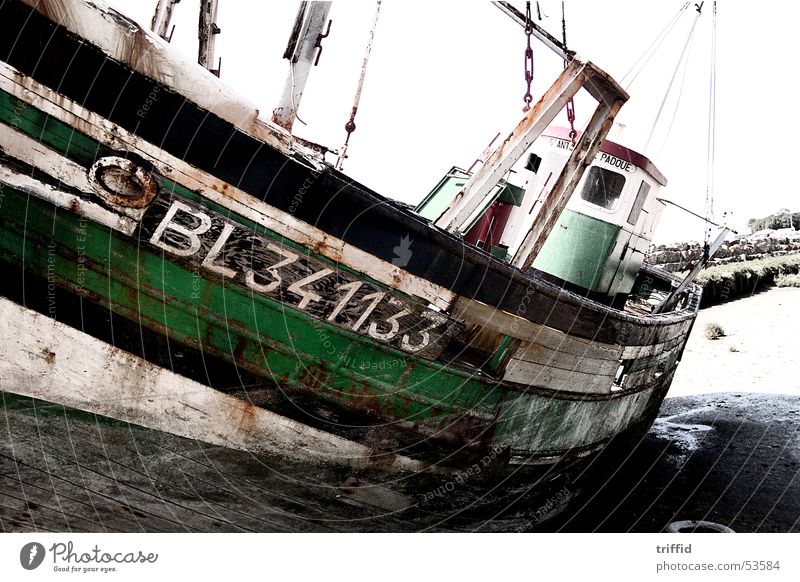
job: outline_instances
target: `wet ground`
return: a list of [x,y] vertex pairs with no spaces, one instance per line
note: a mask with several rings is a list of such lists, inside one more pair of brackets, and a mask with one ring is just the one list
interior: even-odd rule
[[653,428],[619,468],[605,471],[598,480],[601,485],[596,494],[570,508],[570,513],[551,525],[551,529],[565,531],[660,532],[671,522],[687,520],[705,520],[725,525],[737,532],[781,532],[800,531],[800,397],[744,393],[719,393],[667,399]]
[[[73,411],[35,400],[2,393],[0,456],[0,525],[3,531],[147,532],[430,531],[470,530],[527,531],[530,521],[475,522],[466,528],[442,519],[422,519],[408,499],[380,487],[372,490],[376,498],[341,495],[349,474],[339,471],[293,465]],[[739,532],[800,532],[800,398],[782,395],[744,394],[712,394],[668,399],[655,426],[627,458],[607,469],[600,461],[593,485],[580,484],[585,492],[552,521],[538,525],[546,531],[618,531],[657,532],[675,520],[706,520],[724,524]]]

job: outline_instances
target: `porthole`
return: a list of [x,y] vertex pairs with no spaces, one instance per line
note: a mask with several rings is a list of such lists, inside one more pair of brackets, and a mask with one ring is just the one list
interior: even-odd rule
[[98,159],[89,171],[89,181],[93,188],[105,201],[114,206],[128,208],[141,209],[150,204],[158,190],[158,184],[154,177],[146,170],[131,160],[115,156],[109,156]]

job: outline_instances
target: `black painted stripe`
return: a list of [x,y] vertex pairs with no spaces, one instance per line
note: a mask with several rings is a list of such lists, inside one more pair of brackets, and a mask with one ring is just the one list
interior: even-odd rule
[[[388,262],[396,258],[395,249],[406,236],[411,240],[411,257],[403,269],[457,293],[503,309],[537,323],[542,323],[576,336],[603,342],[642,345],[652,343],[657,326],[683,324],[682,318],[650,323],[647,330],[638,322],[602,309],[594,309],[591,303],[531,278],[456,238],[431,226],[423,219],[329,168],[318,176],[301,164],[237,129],[232,124],[188,101],[185,97],[122,64],[19,1],[5,0],[0,5],[0,58],[27,75],[181,159],[354,246]],[[146,115],[136,115],[145,103],[150,104]],[[147,99],[156,88],[157,99]],[[301,199],[296,195],[305,188]]]

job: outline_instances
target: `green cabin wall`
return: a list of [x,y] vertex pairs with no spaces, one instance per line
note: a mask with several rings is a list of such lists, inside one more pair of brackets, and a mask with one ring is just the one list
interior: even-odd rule
[[533,264],[535,268],[591,291],[604,291],[598,287],[607,269],[616,270],[616,265],[609,266],[608,262],[613,250],[620,231],[620,227],[588,216],[566,208]]

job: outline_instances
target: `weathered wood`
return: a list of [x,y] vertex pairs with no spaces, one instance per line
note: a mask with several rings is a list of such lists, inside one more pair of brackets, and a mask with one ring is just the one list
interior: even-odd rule
[[[223,182],[142,139],[30,78],[22,77],[5,63],[0,63],[0,88],[112,149],[133,152],[151,164],[160,173],[217,204],[299,244],[315,249],[323,256],[354,269],[364,272],[367,276],[409,295],[421,298],[443,309],[448,308],[454,297],[453,292],[441,286],[406,272],[398,266],[380,259],[321,230],[298,219],[291,214],[271,206],[230,184]],[[301,200],[305,192],[302,188],[297,194]],[[48,167],[57,161],[48,158]]]
[[289,133],[276,125],[270,124],[258,117],[258,107],[216,80],[213,76],[197,68],[194,62],[180,52],[167,47],[152,33],[130,21],[125,24],[125,17],[118,13],[112,19],[92,4],[78,2],[66,3],[61,0],[25,0],[31,9],[51,19],[80,39],[100,48],[106,55],[124,64],[131,69],[169,87],[191,101],[234,124],[240,129],[288,154],[298,149]]
[[621,385],[623,389],[636,389],[649,384],[657,380],[662,378],[665,374],[673,372],[677,364],[677,360],[683,347],[682,343],[671,348],[656,355],[635,360],[631,363],[622,380]]
[[[156,366],[72,328],[0,298],[0,350],[5,356],[0,362],[0,389],[52,402],[192,438],[237,449],[275,453],[312,462],[366,466],[370,464],[370,448],[312,428],[230,396]],[[398,455],[393,463],[398,469],[423,470],[421,463]]]
[[163,192],[154,202],[143,219],[139,239],[168,252],[175,261],[185,263],[192,271],[207,277],[233,280],[251,291],[271,298],[311,316],[418,356],[434,360],[447,346],[450,339],[460,331],[462,324],[453,318],[376,285],[335,265],[327,264],[309,253],[254,231],[215,212]]
[[522,362],[526,362],[568,370],[593,374],[606,375],[615,373],[620,364],[619,358],[598,358],[583,354],[579,354],[560,351],[560,346],[553,347],[536,342],[528,342],[522,344],[513,358]]
[[605,442],[643,419],[659,403],[660,385],[653,384],[640,391],[617,395],[612,398],[603,395],[589,394],[582,395],[576,394],[574,399],[558,402],[559,414],[554,416],[545,399],[533,391],[528,394],[520,394],[505,401],[498,417],[497,432],[505,438],[512,451],[540,450],[544,455],[548,450],[553,454],[564,455],[566,451],[589,452],[582,448],[601,448]]
[[486,161],[467,181],[465,185],[446,210],[435,222],[438,227],[450,231],[459,231],[470,216],[492,191],[500,180],[530,147],[534,142],[587,80],[592,64],[573,59],[559,76],[555,82],[492,153]]
[[532,386],[542,387],[554,391],[562,391],[578,393],[592,393],[607,394],[611,392],[611,387],[618,364],[613,371],[607,369],[592,373],[583,372],[572,369],[563,369],[552,366],[519,360],[512,358],[507,365],[504,380]]
[[597,342],[570,335],[550,327],[532,322],[524,318],[474,300],[459,297],[452,310],[452,314],[468,323],[478,324],[503,335],[507,335],[531,343],[547,346],[562,353],[606,360],[616,360],[621,357],[623,346]]
[[570,199],[586,169],[590,165],[612,125],[615,117],[628,97],[620,88],[621,93],[615,95],[608,101],[600,101],[586,129],[579,139],[548,195],[544,200],[529,230],[512,260],[512,264],[526,271],[530,269]]
[[[462,243],[408,219],[401,210],[369,203],[374,212],[393,224],[402,222],[402,228],[412,234],[412,263],[402,269],[365,251],[304,222],[291,214],[264,203],[154,146],[33,81],[20,76],[4,65],[10,76],[0,79],[11,93],[30,102],[57,119],[62,119],[77,130],[115,149],[132,150],[154,165],[158,171],[176,179],[201,195],[294,241],[310,247],[317,245],[319,252],[338,262],[354,266],[376,280],[446,309],[454,296],[454,291],[495,302],[509,312],[522,314],[525,318],[584,338],[631,345],[653,343],[653,329],[665,340],[664,334],[681,334],[693,316],[692,309],[658,318],[636,317],[620,313],[567,293],[465,247]],[[19,78],[29,92],[22,89],[12,78]],[[346,190],[356,199],[361,192]],[[462,257],[458,264],[450,260],[454,256]],[[430,265],[436,263],[437,269],[431,270]]]
[[630,359],[637,360],[641,358],[645,358],[657,355],[663,352],[672,350],[675,346],[682,346],[686,341],[686,335],[681,335],[667,341],[647,346],[631,346],[625,347],[622,353],[621,358],[626,360]]

